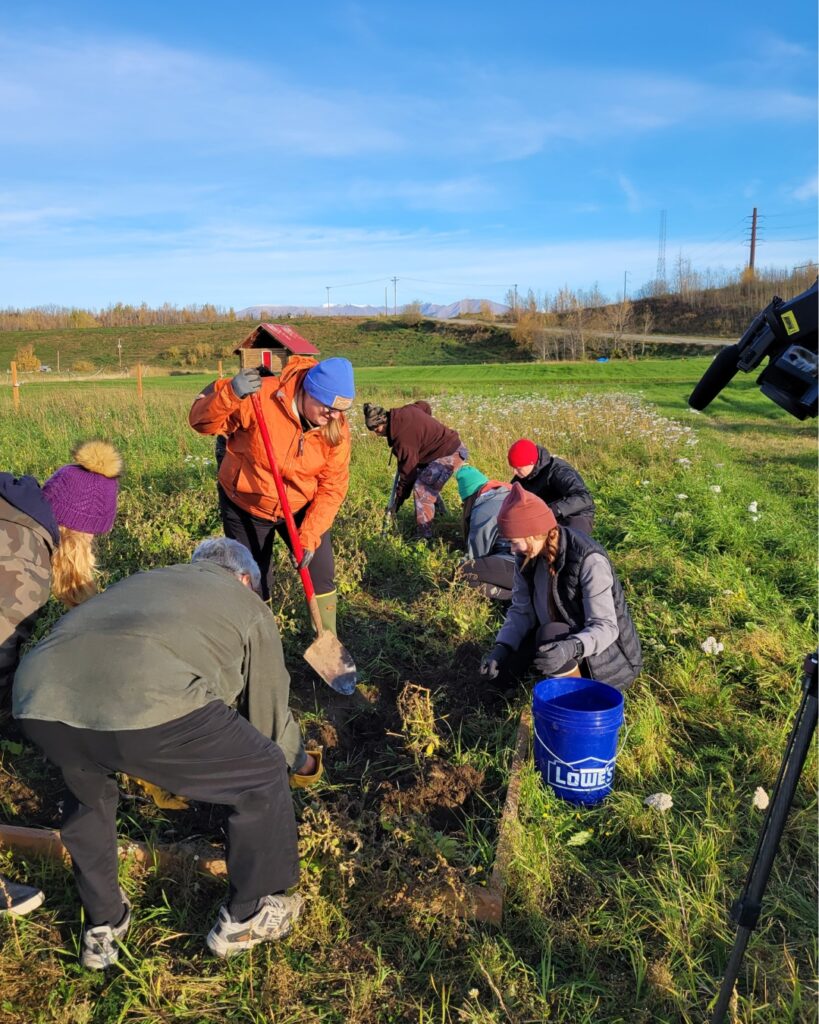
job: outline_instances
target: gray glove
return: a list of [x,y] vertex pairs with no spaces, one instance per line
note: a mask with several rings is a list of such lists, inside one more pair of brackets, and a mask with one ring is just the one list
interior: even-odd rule
[[509,654],[510,648],[503,644],[497,644],[494,648],[482,658],[479,669],[481,677],[489,681],[493,680],[497,678],[501,669]]
[[569,638],[544,644],[538,647],[534,660],[534,665],[537,671],[545,676],[561,671],[568,663],[574,660],[580,660],[583,656],[583,642],[574,636]]
[[231,379],[230,385],[237,398],[243,399],[249,395],[256,393],[261,389],[261,376],[258,368],[246,368],[242,370]]
[[293,565],[297,570],[306,569],[309,565],[315,553],[309,549],[303,548],[302,551],[302,557],[301,562],[297,562],[295,555],[291,553],[290,558]]

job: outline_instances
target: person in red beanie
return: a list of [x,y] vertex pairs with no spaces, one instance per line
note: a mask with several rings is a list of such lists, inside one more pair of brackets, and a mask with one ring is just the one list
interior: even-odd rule
[[509,447],[508,462],[514,472],[513,483],[517,480],[524,489],[538,496],[552,509],[559,525],[565,525],[591,535],[593,528],[595,506],[590,493],[579,472],[566,461],[553,455],[545,448],[528,439],[519,439]]
[[541,678],[566,674],[579,665],[587,676],[622,690],[629,688],[642,666],[641,646],[619,580],[603,547],[581,531],[559,525],[550,506],[515,482],[498,515],[498,529],[509,541],[516,561],[511,604],[493,647],[481,660],[480,676],[487,681],[519,677],[533,671]]

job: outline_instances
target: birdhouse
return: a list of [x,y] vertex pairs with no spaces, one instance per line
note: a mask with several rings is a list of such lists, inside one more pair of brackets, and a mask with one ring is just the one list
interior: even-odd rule
[[293,355],[319,356],[319,350],[291,327],[281,324],[262,323],[256,327],[234,351],[240,358],[240,368],[264,366],[274,374],[279,374]]

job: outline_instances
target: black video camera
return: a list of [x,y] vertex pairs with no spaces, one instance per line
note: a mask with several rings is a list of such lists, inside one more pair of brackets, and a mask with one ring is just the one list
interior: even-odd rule
[[810,288],[786,303],[776,295],[769,305],[757,315],[738,342],[721,350],[696,386],[689,399],[689,406],[702,411],[731,380],[739,369],[750,373],[768,356],[768,364],[757,379],[763,394],[799,420],[817,416],[818,398],[817,381],[819,366],[817,338],[817,281]]

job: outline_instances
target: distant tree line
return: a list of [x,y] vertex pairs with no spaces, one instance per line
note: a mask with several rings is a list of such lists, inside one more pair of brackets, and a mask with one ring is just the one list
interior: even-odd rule
[[235,312],[232,307],[227,310],[214,304],[191,305],[177,307],[167,303],[157,308],[153,308],[144,303],[137,305],[117,303],[99,311],[49,305],[22,309],[8,308],[0,311],[0,330],[19,331],[76,328],[147,326],[222,322],[236,320]]
[[774,294],[789,298],[807,289],[817,277],[817,265],[812,263],[790,270],[695,271],[682,253],[675,263],[671,279],[666,282],[653,281],[640,289],[634,299],[623,296],[612,303],[595,284],[588,290],[574,290],[565,285],[553,296],[528,290],[525,295],[513,289],[505,296],[515,322],[514,336],[516,343],[538,360],[583,359],[590,355],[620,355],[628,358],[645,349],[653,333],[674,333],[729,337],[740,335],[754,316],[771,301]]

